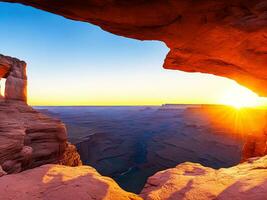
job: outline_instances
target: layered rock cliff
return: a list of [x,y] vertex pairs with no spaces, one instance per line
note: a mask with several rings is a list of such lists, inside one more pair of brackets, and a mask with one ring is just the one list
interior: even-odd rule
[[47,0],[2,0],[0,1],[22,3],[70,18],[76,20],[89,22],[99,26],[103,29],[118,35],[144,40],[159,40],[166,43],[170,50],[165,60],[164,67],[170,69],[181,70],[189,72],[200,72],[213,74],[230,78],[252,89],[262,95],[267,95],[267,91],[266,87],[267,81],[267,48],[267,19],[266,15],[267,9],[267,0],[200,0],[196,1],[190,0],[131,0],[127,1],[119,0],[89,0],[85,1],[81,0],[73,1],[63,0],[59,1]]
[[67,142],[67,135],[65,125],[59,120],[54,119],[38,112],[26,104],[27,97],[26,90],[27,92],[26,63],[17,59],[1,55],[0,56],[0,78],[6,78],[5,91],[5,96],[0,99],[0,166],[4,172],[0,174],[21,172],[20,171],[49,163],[59,163],[72,166],[76,166],[81,164],[80,159],[75,147],[68,143]]

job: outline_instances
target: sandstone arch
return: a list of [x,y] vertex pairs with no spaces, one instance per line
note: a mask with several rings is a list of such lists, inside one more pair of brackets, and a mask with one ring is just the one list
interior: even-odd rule
[[26,67],[26,63],[17,59],[1,55],[0,56],[0,78],[4,78],[6,79],[5,90],[5,94],[4,96],[5,100],[15,100],[20,101],[27,102],[27,82]]
[[0,0],[6,2],[14,2],[32,6],[41,9],[64,16],[71,19],[89,22],[99,26],[103,29],[118,35],[143,40],[159,40],[166,43],[170,50],[165,60],[164,67],[170,69],[181,70],[189,72],[200,72],[213,74],[230,78],[246,86],[255,91],[260,95],[267,96],[267,17],[267,0],[155,0],[89,0],[85,1],[79,0],[75,1],[65,0],[60,1],[46,0]]

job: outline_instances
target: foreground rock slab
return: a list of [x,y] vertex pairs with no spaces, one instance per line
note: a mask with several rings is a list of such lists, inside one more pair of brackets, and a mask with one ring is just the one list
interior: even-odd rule
[[22,172],[18,174],[3,176],[5,177],[0,178],[0,188],[1,200],[33,200],[37,199],[54,200],[75,200],[73,199],[82,200],[103,200],[101,199],[110,200],[137,200],[141,198],[134,194],[124,191],[110,178],[101,176],[94,168],[87,166],[73,167],[69,167],[58,165],[53,165],[44,165],[40,167]]
[[123,190],[110,178],[102,176],[93,168],[89,166],[70,167],[66,166],[49,164],[22,172],[18,174],[7,175],[0,178],[0,188],[1,200],[5,200],[10,199],[14,200],[43,199],[49,200],[58,199],[71,200],[75,199],[84,200],[103,200],[125,200],[129,199],[133,200],[137,199],[158,200],[197,200],[227,200],[231,199],[238,200],[266,200],[267,186],[267,156],[264,157],[251,159],[247,162],[231,168],[224,168],[219,170],[215,170],[198,164],[188,162],[179,165],[174,168],[159,172],[149,178],[147,183],[140,196]]
[[169,199],[170,200],[181,200],[179,199],[188,200],[230,200],[230,199],[237,200],[266,200],[267,188],[267,156],[257,159],[250,159],[250,161],[230,168],[223,168],[219,170],[213,170],[215,169],[205,167],[199,164],[191,163],[187,162],[179,165],[174,168],[159,172],[149,178],[146,185],[141,194],[144,199],[153,200]]

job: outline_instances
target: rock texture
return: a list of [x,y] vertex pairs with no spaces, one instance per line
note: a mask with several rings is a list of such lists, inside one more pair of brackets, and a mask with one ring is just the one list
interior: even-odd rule
[[215,170],[211,168],[203,167],[202,165],[188,162],[179,165],[174,168],[159,172],[149,178],[147,183],[141,194],[144,199],[151,200],[160,200],[162,199],[177,200],[181,199],[186,200],[227,200],[231,199],[240,200],[246,199],[253,200],[266,200],[267,184],[267,156],[257,159],[252,159],[248,162],[236,166],[231,168]]
[[5,99],[8,100],[16,100],[20,101],[27,102],[27,82],[26,67],[26,63],[15,58],[4,56],[0,54],[0,79],[2,78],[6,78],[5,91]]
[[88,166],[72,167],[57,165],[46,165],[22,172],[18,174],[8,175],[0,178],[0,187],[1,199],[6,200],[27,200],[44,199],[48,200],[57,199],[64,199],[68,200],[77,199],[116,200],[138,199],[155,200],[169,199],[177,200],[181,199],[186,200],[215,200],[227,200],[231,199],[240,200],[246,199],[253,200],[265,200],[267,188],[267,156],[259,159],[255,158],[246,163],[240,164],[232,168],[215,170],[210,168],[204,167],[202,165],[188,162],[179,165],[174,168],[159,172],[150,177],[140,196],[130,193],[124,191],[110,178],[102,176],[93,168]]
[[44,0],[0,0],[6,2],[15,2],[33,6],[44,10],[58,14],[71,19],[89,22],[99,26],[104,29],[115,34],[142,40],[159,40],[166,43],[170,50],[165,60],[164,67],[170,69],[182,70],[189,72],[200,72],[213,74],[230,78],[248,87],[262,95],[267,95],[267,91],[266,87],[267,81],[267,37],[266,33],[267,27],[267,0],[218,0],[220,1],[208,0],[191,1],[185,0],[143,0],[139,1],[133,0],[128,1],[116,0],[108,1],[104,0],[70,1],[64,0],[60,1]]
[[141,198],[136,195],[123,190],[110,178],[101,176],[94,168],[88,166],[74,167],[69,167],[57,165],[43,165],[43,166],[30,170],[28,170],[18,174],[5,176],[0,179],[0,186],[1,200],[35,200],[39,199],[52,200],[71,200],[75,199],[80,200],[103,200],[101,199],[110,200],[141,200]]
[[67,146],[63,155],[63,156],[59,162],[59,164],[69,166],[75,167],[76,166],[81,166],[82,164],[82,163],[79,153],[77,151],[76,147],[70,143],[68,142],[67,141]]
[[0,165],[0,177],[7,174],[2,168]]
[[60,163],[73,166],[74,165],[79,165],[80,161],[75,148],[71,147],[67,142],[67,136],[65,126],[61,121],[51,118],[40,113],[23,103],[20,103],[16,102],[0,102],[0,164],[6,173],[15,173],[27,169],[50,163]]

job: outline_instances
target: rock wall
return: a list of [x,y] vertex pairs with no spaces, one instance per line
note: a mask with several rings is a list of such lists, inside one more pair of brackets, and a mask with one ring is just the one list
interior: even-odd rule
[[73,1],[64,0],[60,1],[44,0],[0,0],[6,2],[11,2],[22,3],[76,20],[89,22],[115,34],[142,40],[158,40],[166,43],[170,50],[165,60],[164,67],[168,69],[182,70],[189,72],[200,72],[213,74],[230,78],[246,86],[262,95],[267,95],[267,48],[267,20],[266,16],[267,6],[267,0],[200,0],[196,1],[190,0],[144,0],[140,1],[132,0],[127,1],[117,0],[108,1],[104,0],[89,0],[85,1],[81,0]]
[[54,119],[40,113],[23,103],[11,102],[0,102],[0,165],[6,173],[16,173],[31,168],[50,163],[59,163],[72,166],[82,165],[78,154],[75,149],[67,142],[67,135],[65,125],[59,120]]

